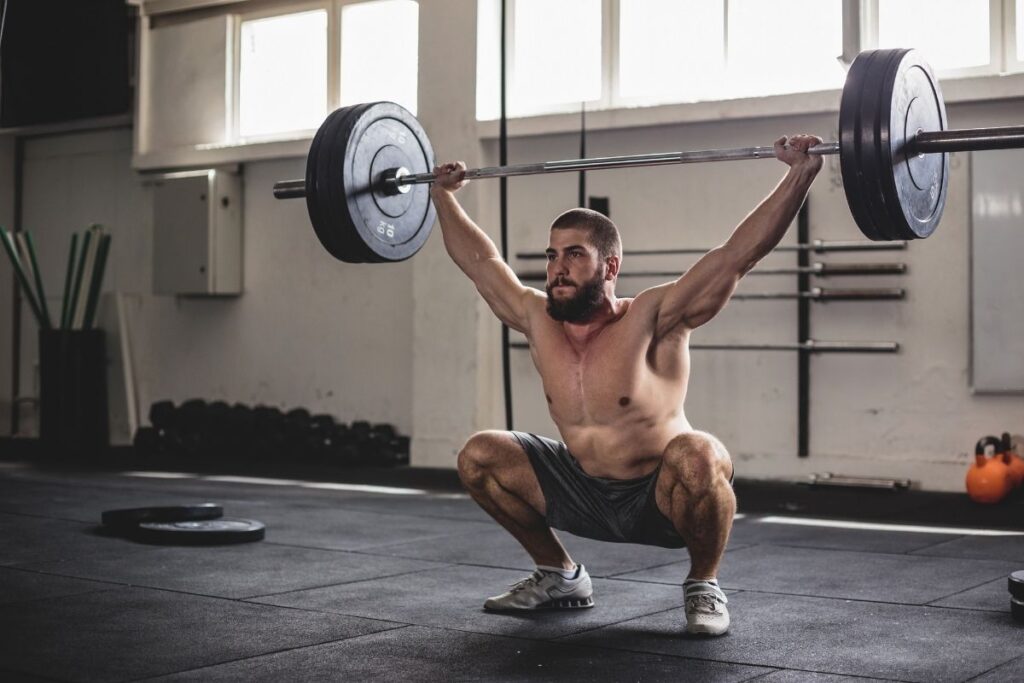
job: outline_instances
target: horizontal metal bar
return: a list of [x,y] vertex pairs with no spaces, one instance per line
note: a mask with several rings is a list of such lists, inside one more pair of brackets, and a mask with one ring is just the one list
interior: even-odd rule
[[295,179],[297,180],[282,181],[275,183],[273,190],[275,198],[280,199],[302,198],[306,195],[304,179]]
[[820,474],[811,474],[808,481],[797,482],[811,486],[824,486],[848,488],[863,488],[896,490],[909,489],[911,485],[910,479],[892,479],[843,475],[837,475],[827,472]]
[[[893,241],[868,241],[864,240],[840,241],[815,240],[809,243],[775,246],[773,252],[792,252],[807,251],[816,253],[837,252],[887,251],[905,250],[909,243],[903,240]],[[713,247],[693,247],[691,248],[642,249],[623,249],[623,256],[644,256],[702,254],[709,252]],[[546,259],[545,252],[519,252],[515,254],[517,259],[528,260]]]
[[[905,263],[846,264],[819,263],[806,267],[756,268],[746,275],[785,275],[808,274],[819,277],[858,275],[873,275],[902,274],[906,273],[907,268]],[[642,271],[620,272],[618,278],[677,278],[684,274],[686,270],[678,271]],[[544,281],[548,278],[544,271],[525,271],[517,274],[521,281]]]
[[[650,166],[775,158],[774,146],[744,147],[573,159],[469,169],[465,170],[465,179],[478,179]],[[918,132],[910,143],[912,152],[918,154],[979,150],[1023,148],[1024,144],[1024,127],[1020,126]],[[297,179],[274,183],[274,197],[281,199],[305,197],[305,180]],[[396,186],[432,183],[437,179],[433,172],[397,176],[386,181]],[[830,155],[840,153],[840,143],[833,141],[814,145],[807,150],[809,154]]]
[[737,300],[790,299],[807,299],[813,301],[845,301],[896,300],[903,299],[905,295],[905,290],[901,288],[877,288],[843,289],[814,288],[805,292],[785,292],[743,293],[733,294],[731,298]]
[[[753,351],[794,351],[810,353],[897,353],[901,347],[898,342],[867,342],[823,341],[809,340],[803,343],[761,344],[702,344],[696,343],[688,345],[691,350]],[[510,348],[525,349],[529,348],[529,344],[525,342],[510,342]]]
[[[465,173],[465,178],[474,179],[582,171],[647,166],[741,160],[775,158],[774,146],[754,146],[749,147],[716,149],[576,159],[552,161],[537,163],[468,169]],[[394,180],[397,185],[430,183],[436,179],[434,173],[422,173],[403,176]],[[807,151],[812,154],[822,155],[839,154],[839,142],[828,142],[812,146]]]
[[963,129],[938,131],[921,131],[915,137],[912,143],[912,150],[919,154],[965,151],[976,151],[1000,149],[1024,148],[1024,126],[1007,126],[1002,127]]

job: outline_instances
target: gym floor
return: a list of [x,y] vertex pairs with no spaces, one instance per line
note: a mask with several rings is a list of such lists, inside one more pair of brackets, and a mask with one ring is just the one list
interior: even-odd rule
[[[483,612],[482,601],[532,570],[528,556],[467,497],[450,486],[422,490],[237,477],[44,470],[0,462],[0,670],[5,680],[127,681],[132,680],[661,680],[821,682],[856,680],[941,681],[1024,681],[1024,630],[1010,618],[1006,576],[1024,565],[1024,534],[985,535],[972,528],[925,528],[904,524],[882,529],[817,526],[807,516],[785,517],[744,512],[744,494],[720,576],[729,596],[733,623],[728,635],[714,639],[685,639],[680,583],[688,568],[687,552],[598,542],[561,534],[568,548],[595,578],[595,607],[589,610],[509,616]],[[262,520],[268,527],[264,542],[201,548],[149,546],[105,534],[97,525],[103,509],[207,501],[222,503],[226,516]]]

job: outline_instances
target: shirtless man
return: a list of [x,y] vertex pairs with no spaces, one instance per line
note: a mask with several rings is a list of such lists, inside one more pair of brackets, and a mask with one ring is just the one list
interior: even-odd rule
[[727,303],[741,278],[778,244],[796,214],[823,161],[805,151],[820,138],[801,134],[775,142],[776,157],[790,167],[778,186],[739,225],[724,244],[708,252],[678,280],[648,289],[631,299],[617,297],[614,290],[623,255],[618,231],[609,219],[588,209],[573,209],[556,218],[550,229],[545,292],[523,286],[486,234],[466,214],[453,194],[466,183],[462,161],[434,168],[438,178],[431,190],[447,251],[503,323],[525,335],[553,417],[564,443],[522,432],[485,431],[472,436],[458,455],[458,473],[473,499],[518,540],[538,566],[535,573],[484,603],[489,611],[592,607],[592,584],[584,567],[574,562],[551,528],[595,539],[688,549],[692,563],[683,587],[687,634],[720,635],[729,628],[728,602],[716,579],[737,506],[732,488],[733,468],[728,452],[715,436],[692,428],[683,411],[689,373],[688,341],[691,331],[712,319]]

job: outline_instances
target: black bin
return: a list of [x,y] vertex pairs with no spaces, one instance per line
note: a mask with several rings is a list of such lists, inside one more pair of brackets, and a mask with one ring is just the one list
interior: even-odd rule
[[107,398],[105,337],[103,330],[39,330],[40,403],[40,437],[46,456],[53,458],[89,455],[101,456],[109,445],[109,424]]

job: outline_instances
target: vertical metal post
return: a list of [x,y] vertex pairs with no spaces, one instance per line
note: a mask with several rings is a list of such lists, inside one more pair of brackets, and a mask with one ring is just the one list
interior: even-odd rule
[[[579,149],[580,158],[586,158],[586,137],[585,102],[581,102],[580,123],[580,151]],[[580,170],[578,181],[578,207],[586,207],[586,170]]]
[[[810,380],[810,366],[811,352],[803,349],[798,352],[798,457],[805,458],[809,456]],[[802,295],[798,300],[798,343],[803,344],[811,339],[810,321],[811,299]],[[798,291],[802,293],[810,291],[810,273],[803,269],[810,266],[809,250],[804,249],[797,252],[798,265],[802,271],[797,275],[798,283]],[[809,200],[806,198],[797,215],[798,243],[805,244],[810,243],[808,207]]]
[[[10,424],[12,437],[20,432],[20,404],[19,399],[21,391],[20,382],[21,334],[21,296],[20,285],[12,271],[12,323],[11,327],[12,343],[11,406]],[[15,135],[14,144],[14,165],[13,232],[21,231],[22,223],[24,156],[24,138]]]
[[[500,59],[500,106],[499,165],[507,165],[507,114],[506,110],[507,36],[507,1],[501,0]],[[511,385],[509,327],[502,323],[502,366],[506,430],[513,430],[513,411]],[[500,180],[500,237],[502,258],[508,262],[508,227],[507,178],[503,176]]]

